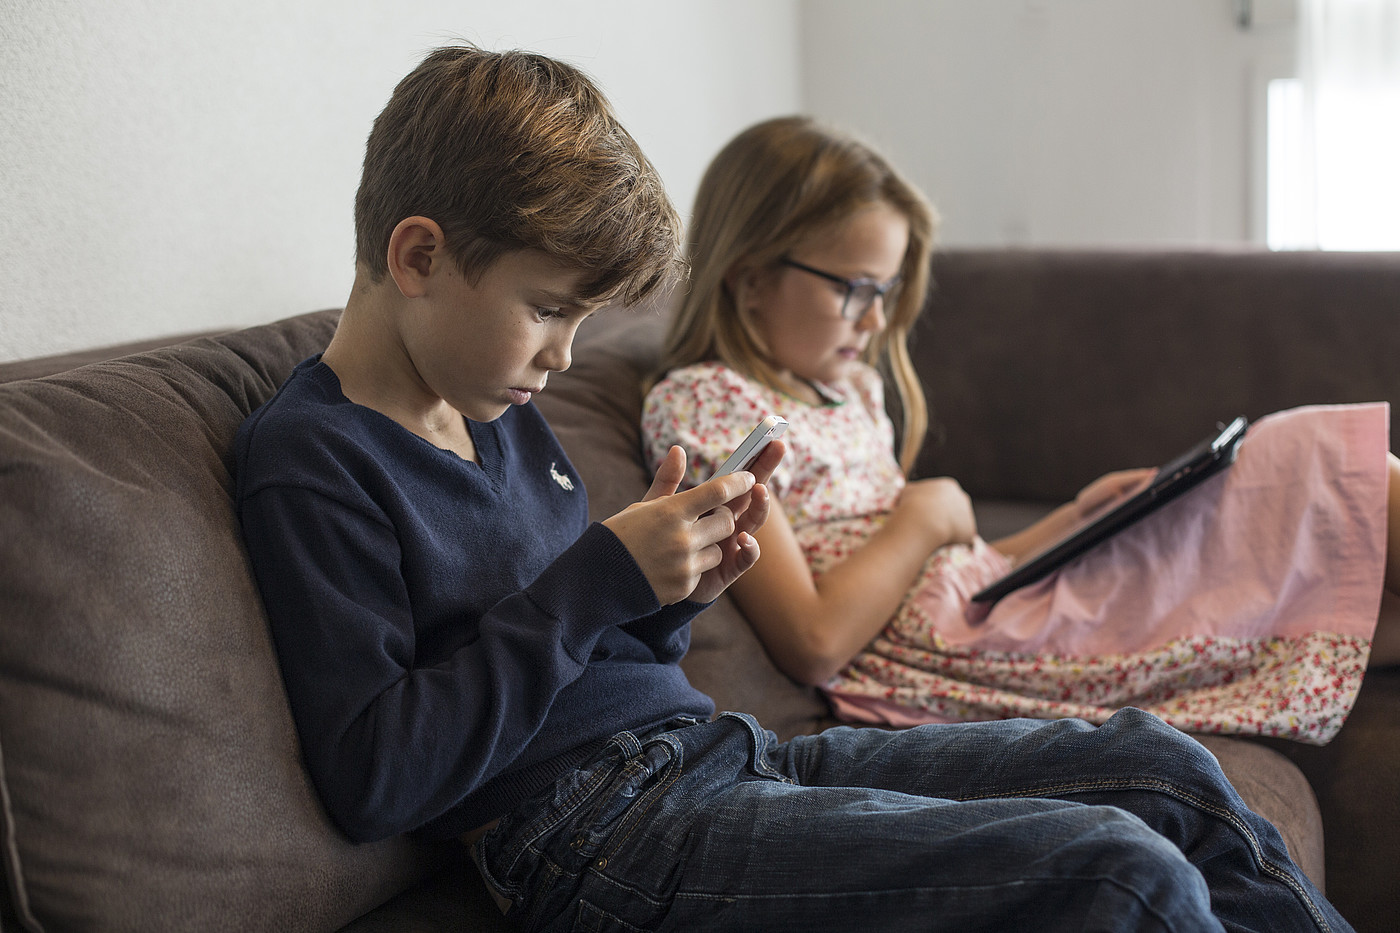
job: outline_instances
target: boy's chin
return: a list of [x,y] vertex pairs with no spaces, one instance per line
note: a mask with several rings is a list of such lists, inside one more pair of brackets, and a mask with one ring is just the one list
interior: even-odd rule
[[469,410],[461,412],[468,420],[478,423],[488,423],[498,419],[514,406],[503,402],[498,404],[485,404],[474,406]]

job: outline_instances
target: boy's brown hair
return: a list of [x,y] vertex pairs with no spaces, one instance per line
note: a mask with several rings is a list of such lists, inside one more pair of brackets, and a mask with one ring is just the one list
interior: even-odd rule
[[680,222],[658,175],[596,86],[579,69],[544,56],[522,51],[490,52],[469,46],[436,49],[398,85],[370,132],[355,208],[356,260],[377,283],[386,275],[389,237],[400,220],[415,215],[431,218],[443,228],[447,249],[465,276],[476,278],[504,253],[531,247],[587,272],[580,298],[635,303],[676,278],[680,269]]

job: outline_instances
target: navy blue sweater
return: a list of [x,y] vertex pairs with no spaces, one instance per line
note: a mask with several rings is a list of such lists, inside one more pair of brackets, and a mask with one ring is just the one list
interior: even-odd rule
[[689,623],[701,606],[687,602],[663,608],[629,552],[605,526],[588,523],[585,491],[558,442],[533,405],[513,407],[493,423],[468,422],[480,463],[469,462],[431,445],[381,414],[346,400],[334,371],[314,358],[301,363],[278,393],[240,427],[235,445],[238,510],[253,569],[264,600],[309,773],[331,816],[350,838],[363,842],[413,830],[432,837],[450,837],[501,815],[595,751],[616,731],[654,726],[678,715],[709,717],[714,705],[690,685],[678,665],[689,644]]

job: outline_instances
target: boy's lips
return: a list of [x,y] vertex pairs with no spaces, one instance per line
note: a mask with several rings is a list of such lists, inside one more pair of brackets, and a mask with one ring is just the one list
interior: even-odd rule
[[534,395],[544,390],[544,385],[537,388],[525,388],[513,387],[507,390],[514,404],[521,405],[528,403]]

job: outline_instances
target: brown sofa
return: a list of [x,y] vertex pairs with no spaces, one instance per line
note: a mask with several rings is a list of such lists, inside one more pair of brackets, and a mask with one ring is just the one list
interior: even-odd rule
[[[307,782],[231,504],[230,442],[241,419],[270,395],[296,362],[325,346],[337,316],[327,310],[266,326],[135,353],[132,347],[0,365],[0,827],[6,884],[0,895],[0,930],[446,931],[507,929],[457,848],[402,839],[354,847],[332,829]],[[914,349],[936,413],[919,471],[957,475],[974,496],[989,536],[1036,514],[1110,467],[1154,463],[1222,418],[1312,401],[1399,399],[1400,259],[1383,255],[949,252],[935,259],[936,290]],[[1280,826],[1296,858],[1360,930],[1388,930],[1400,910],[1395,867],[1400,850],[1400,678],[1390,670],[1369,675],[1352,720],[1326,749],[1206,738],[1249,803]],[[662,320],[655,312],[608,311],[584,326],[570,371],[555,377],[539,402],[587,484],[594,517],[609,515],[639,497],[648,482],[638,454],[639,377],[653,362]],[[778,675],[733,606],[723,600],[697,620],[687,672],[721,707],[752,711],[783,736],[821,728],[828,716],[820,697]]]

